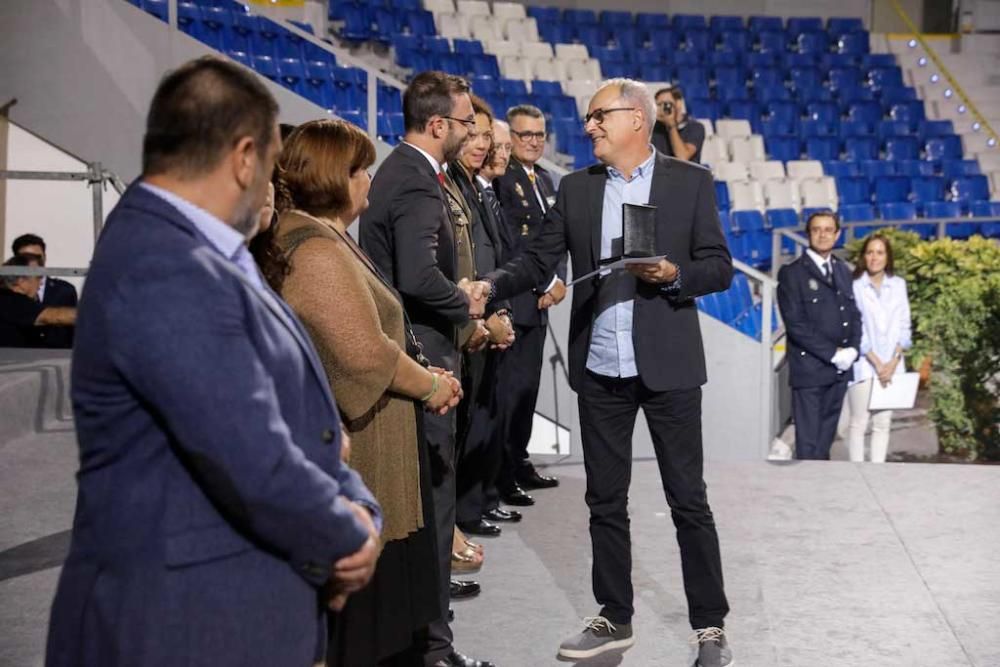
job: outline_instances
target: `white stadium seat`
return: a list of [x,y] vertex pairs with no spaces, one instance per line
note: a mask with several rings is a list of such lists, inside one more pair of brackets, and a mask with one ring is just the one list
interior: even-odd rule
[[499,63],[502,76],[509,79],[518,79],[528,81],[533,80],[532,61],[516,56],[505,56],[501,58]]
[[488,16],[492,14],[488,3],[484,0],[457,0],[457,12],[469,16]]
[[424,0],[423,7],[427,10],[435,14],[442,13],[455,13],[456,9],[453,0]]
[[701,157],[701,163],[713,166],[729,162],[729,158],[728,147],[725,139],[717,135],[712,135],[706,137],[702,150]]
[[522,46],[521,55],[524,57],[537,59],[540,58],[548,58],[550,59],[554,57],[554,52],[551,44],[544,42],[532,42],[525,40],[520,40],[523,42]]
[[711,119],[695,119],[704,126],[706,138],[715,134],[714,126]]
[[533,58],[533,64],[534,78],[539,80],[548,81],[556,81],[565,82],[567,78],[565,66],[559,59],[548,57],[550,58]]
[[517,42],[513,42],[504,40],[490,40],[483,43],[485,53],[493,54],[497,56],[498,60],[504,56],[519,56],[521,49],[521,44]]
[[728,140],[737,137],[749,137],[752,133],[751,127],[749,121],[745,120],[739,120],[721,119],[716,122],[716,133],[724,138]]
[[799,184],[803,208],[828,208],[832,210],[837,210],[837,196],[836,183],[833,177],[824,176],[820,178],[811,178],[803,179]]
[[786,163],[787,174],[788,178],[795,180],[802,180],[808,178],[822,178],[824,174],[822,163],[815,160],[793,160]]
[[529,43],[539,43],[539,36],[536,19],[532,17],[503,20],[503,32],[508,39]]
[[575,60],[587,60],[590,56],[586,46],[582,44],[556,44],[555,49],[555,53],[557,58],[568,61]]
[[494,2],[493,7],[493,15],[499,20],[506,20],[514,18],[524,18],[526,15],[525,5],[513,2]]
[[801,207],[801,200],[797,182],[786,178],[774,179],[764,182],[763,187],[765,201],[768,209],[784,209],[791,208],[798,211]]
[[763,182],[776,179],[783,179],[786,177],[784,165],[781,161],[774,160],[770,161],[755,160],[749,163],[750,174],[753,179]]
[[760,161],[766,159],[766,153],[764,147],[763,137],[759,135],[743,136],[732,137],[729,141],[730,154],[733,161],[748,163],[755,161]]
[[713,170],[716,180],[728,182],[743,181],[749,180],[749,172],[746,163],[738,162],[722,162],[713,165]]
[[439,36],[451,39],[468,39],[472,36],[469,25],[468,20],[460,15],[452,13],[440,13],[434,15],[434,18],[437,30]]
[[470,24],[473,38],[482,41],[499,40],[503,40],[503,32],[501,26],[497,24],[493,17],[489,16],[476,15],[472,17]]
[[765,202],[762,188],[760,182],[746,180],[742,181],[733,181],[728,183],[728,187],[732,211],[745,210],[758,210],[762,212],[765,210]]
[[575,60],[567,63],[567,75],[570,80],[585,80],[589,81],[600,80],[603,78],[601,72],[599,62],[595,59],[588,59],[584,61],[579,61]]

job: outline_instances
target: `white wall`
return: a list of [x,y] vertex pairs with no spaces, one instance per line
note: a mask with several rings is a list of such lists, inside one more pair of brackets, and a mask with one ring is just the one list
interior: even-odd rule
[[[10,243],[18,236],[25,233],[36,233],[46,240],[48,266],[70,268],[88,267],[94,244],[92,190],[85,181],[58,181],[8,180],[6,185],[5,230],[1,240],[4,258],[10,256]],[[8,170],[74,172],[87,171],[86,163],[29,132],[14,123],[9,123],[7,166]],[[110,186],[102,192],[104,218],[119,199],[118,193]]]

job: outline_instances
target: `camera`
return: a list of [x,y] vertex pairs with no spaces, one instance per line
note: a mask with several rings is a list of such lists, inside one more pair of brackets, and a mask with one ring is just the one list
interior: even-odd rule
[[674,106],[673,102],[669,101],[662,103],[661,107],[664,113],[670,114],[674,111]]

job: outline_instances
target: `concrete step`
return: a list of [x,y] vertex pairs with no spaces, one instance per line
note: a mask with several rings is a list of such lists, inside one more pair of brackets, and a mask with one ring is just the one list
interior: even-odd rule
[[1,449],[14,440],[32,434],[73,431],[72,414],[69,393],[70,351],[0,349],[0,445]]

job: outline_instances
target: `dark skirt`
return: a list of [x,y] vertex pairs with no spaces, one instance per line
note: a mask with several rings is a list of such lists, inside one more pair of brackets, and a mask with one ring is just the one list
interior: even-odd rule
[[390,541],[385,544],[370,583],[362,590],[350,596],[342,612],[329,614],[328,667],[423,666],[423,637],[427,624],[442,617],[439,601],[439,591],[437,551],[434,528],[435,523],[427,446],[423,438],[422,409],[418,407],[418,430],[421,492],[424,527],[403,539]]

